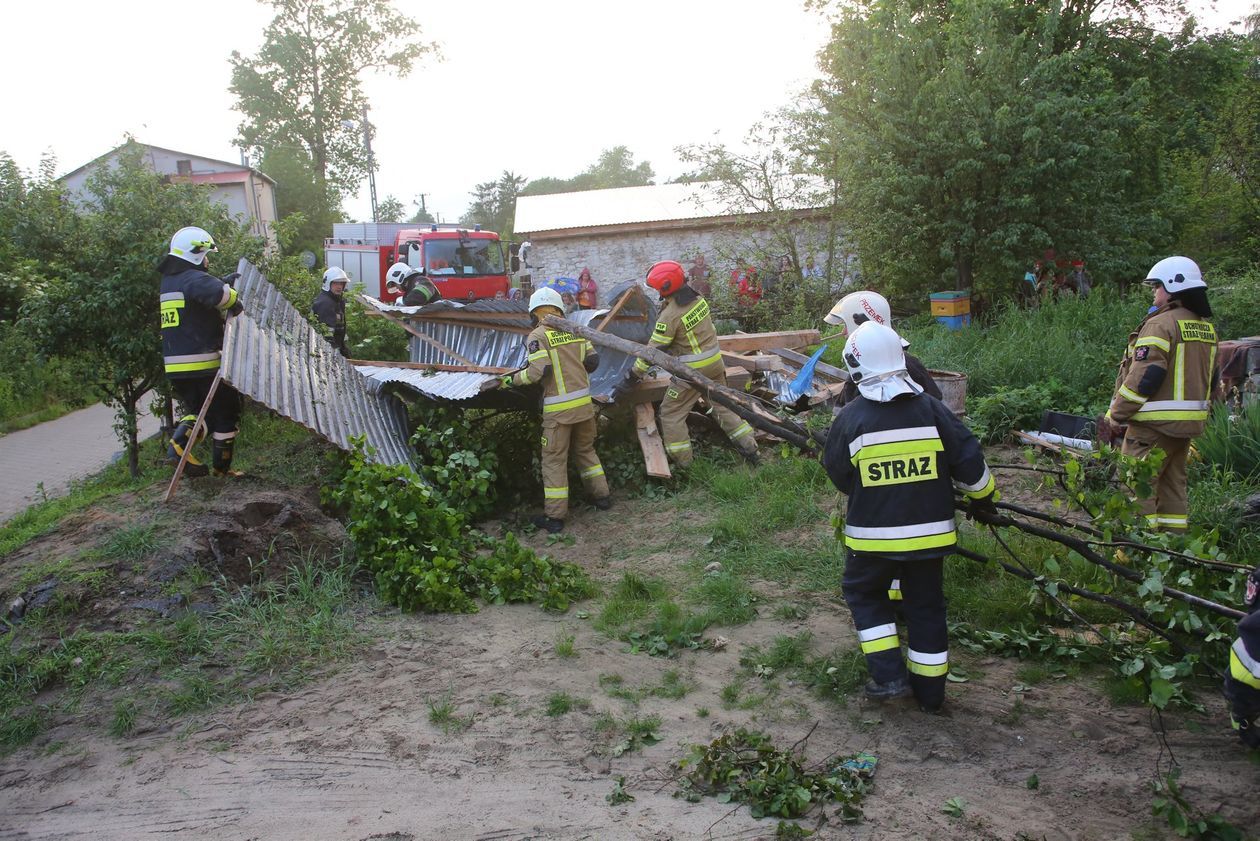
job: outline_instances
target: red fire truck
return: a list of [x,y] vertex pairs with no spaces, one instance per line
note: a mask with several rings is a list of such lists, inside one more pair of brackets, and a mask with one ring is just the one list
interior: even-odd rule
[[418,269],[431,280],[444,298],[458,300],[472,300],[495,297],[497,293],[507,294],[510,284],[502,244],[497,233],[482,230],[478,224],[472,227],[444,224],[418,225],[414,223],[336,223],[333,229],[333,236],[325,240],[326,267],[340,266],[363,291],[382,300],[389,300],[385,287],[385,277],[389,267],[400,260]]

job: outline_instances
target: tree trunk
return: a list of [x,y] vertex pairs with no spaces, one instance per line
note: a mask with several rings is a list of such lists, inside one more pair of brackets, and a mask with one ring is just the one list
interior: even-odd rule
[[702,392],[711,401],[722,405],[734,412],[753,426],[782,439],[811,455],[816,455],[819,444],[825,444],[826,436],[820,432],[811,433],[803,427],[789,420],[768,417],[755,409],[756,405],[739,392],[710,380],[662,351],[580,325],[556,316],[547,316],[542,320],[547,325],[585,338],[597,345],[619,351],[627,355],[641,358],[663,369]]
[[973,264],[972,255],[964,251],[960,244],[955,243],[955,264],[958,290],[971,290],[973,282]]

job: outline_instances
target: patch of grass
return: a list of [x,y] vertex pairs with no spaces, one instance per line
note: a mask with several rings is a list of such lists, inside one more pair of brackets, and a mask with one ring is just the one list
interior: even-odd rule
[[161,538],[156,524],[151,522],[116,529],[100,546],[100,556],[107,560],[125,562],[133,562],[150,555],[161,546]]
[[652,610],[654,604],[665,596],[668,588],[663,581],[642,576],[632,572],[626,572],[614,587],[609,598],[594,621],[594,627],[603,633],[615,636],[617,631],[627,624],[646,617]]
[[706,575],[692,593],[693,600],[706,608],[706,616],[710,624],[729,626],[743,624],[757,617],[757,611],[754,606],[758,599],[742,579],[727,572],[715,572]]
[[428,708],[428,719],[431,724],[441,728],[444,734],[461,731],[471,724],[471,718],[462,718],[456,714],[456,707],[453,700],[453,687],[437,699],[430,697],[426,698],[426,704]]
[[651,693],[656,696],[676,700],[685,696],[692,689],[676,669],[666,670],[662,677],[662,681],[660,685],[652,689]]
[[1032,662],[1022,664],[1016,671],[1016,677],[1019,682],[1028,686],[1034,686],[1044,682],[1051,676],[1052,670],[1044,664]]
[[185,670],[182,674],[178,688],[165,692],[168,712],[173,716],[179,716],[206,709],[223,699],[223,689],[215,683],[197,671]]
[[1102,680],[1102,688],[1111,703],[1117,706],[1141,706],[1146,704],[1149,696],[1148,689],[1142,680],[1137,677],[1126,677],[1115,673],[1105,675]]
[[558,635],[554,645],[554,649],[557,656],[561,658],[572,658],[577,656],[575,648],[575,636],[562,630]]
[[551,694],[547,700],[544,711],[545,715],[549,717],[556,717],[567,714],[575,709],[587,709],[591,706],[588,700],[575,697],[564,691]]
[[783,621],[801,621],[809,617],[809,606],[799,603],[782,603],[775,607],[773,615],[776,618]]
[[119,738],[129,736],[134,730],[139,711],[138,706],[131,697],[118,700],[114,706],[113,717],[109,727],[110,734]]
[[706,707],[698,707],[696,710],[696,714],[698,718],[704,719],[710,717],[710,710]]

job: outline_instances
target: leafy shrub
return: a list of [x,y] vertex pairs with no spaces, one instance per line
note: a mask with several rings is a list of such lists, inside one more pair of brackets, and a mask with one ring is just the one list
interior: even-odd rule
[[1233,277],[1219,278],[1206,277],[1210,285],[1209,293],[1214,313],[1213,319],[1222,338],[1237,338],[1260,335],[1260,266],[1254,266],[1250,270]]
[[1016,388],[1003,386],[972,402],[971,426],[984,443],[998,443],[1013,430],[1035,429],[1040,425],[1044,412],[1053,410],[1077,413],[1086,411],[1078,396],[1060,381],[1053,378],[1045,382]]
[[446,504],[461,511],[469,521],[491,512],[497,499],[495,480],[498,458],[496,453],[486,445],[483,438],[474,434],[471,416],[466,412],[440,407],[428,411],[413,433],[411,442],[419,457],[421,478],[439,491]]
[[484,556],[480,553],[490,540],[472,531],[464,513],[450,506],[441,492],[429,484],[410,466],[391,466],[369,463],[362,440],[349,456],[347,470],[338,485],[325,490],[326,500],[346,509],[349,533],[361,563],[374,574],[380,598],[409,611],[476,612],[476,597],[493,603],[538,602],[549,609],[566,610],[571,600],[589,597],[593,587],[581,567],[536,556],[510,535]]

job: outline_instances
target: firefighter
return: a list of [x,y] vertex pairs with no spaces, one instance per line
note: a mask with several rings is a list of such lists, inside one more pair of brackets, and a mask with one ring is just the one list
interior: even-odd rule
[[552,288],[542,288],[533,293],[529,301],[529,312],[534,328],[526,339],[527,367],[483,384],[482,391],[523,386],[539,382],[543,383],[542,474],[544,489],[544,514],[530,519],[535,526],[553,534],[563,531],[569,501],[568,458],[571,448],[582,481],[595,507],[600,510],[611,509],[611,498],[603,467],[594,448],[596,429],[595,411],[589,391],[589,374],[598,368],[599,358],[591,342],[566,332],[552,329],[541,323],[547,315],[563,316],[563,303],[559,293]]
[[1225,679],[1224,692],[1230,707],[1232,725],[1238,732],[1241,741],[1249,748],[1260,749],[1260,566],[1250,574],[1246,584],[1245,605],[1248,614],[1238,624],[1238,637],[1231,646],[1229,671]]
[[[860,395],[840,412],[830,430],[822,461],[835,487],[848,496],[843,539],[847,552],[842,588],[854,620],[871,679],[864,688],[869,699],[884,700],[913,695],[925,712],[938,712],[943,702],[948,664],[946,609],[943,587],[943,560],[955,544],[954,486],[968,498],[971,514],[984,522],[996,517],[994,484],[977,438],[941,402],[923,393],[923,388],[908,375],[901,339],[891,328],[872,322],[860,326],[846,340],[844,359]],[[902,609],[907,627],[907,650],[903,660],[893,608],[886,592],[894,578],[901,580]]]
[[386,275],[387,288],[395,288],[401,292],[403,298],[402,304],[406,306],[422,306],[437,300],[441,297],[435,285],[418,269],[404,262],[399,262],[391,266]]
[[[658,292],[664,303],[649,344],[673,355],[681,362],[714,382],[726,385],[726,374],[708,302],[686,283],[686,272],[677,261],[661,261],[649,268],[646,284]],[[686,468],[693,461],[693,451],[686,423],[687,415],[700,399],[700,393],[688,384],[675,380],[668,389],[661,403],[661,428],[666,452],[679,467]],[[751,425],[726,408],[715,404],[710,409],[723,430],[745,459],[754,465],[758,463],[757,445]],[[650,364],[640,357],[632,367],[632,377],[639,378],[649,370]]]
[[[874,291],[862,290],[850,294],[841,299],[824,318],[825,323],[835,326],[844,325],[844,334],[851,334],[862,324],[870,321],[892,327],[890,307],[886,299]],[[942,399],[942,393],[925,366],[917,357],[906,353],[905,358],[907,370],[911,378],[921,386],[924,392],[938,399]],[[841,407],[856,398],[858,391],[855,383],[848,381],[837,401]],[[908,348],[909,343],[902,339],[903,348]]]
[[329,267],[323,275],[322,291],[313,301],[312,310],[320,322],[332,330],[332,344],[345,358],[350,356],[346,341],[346,329],[344,293],[350,279],[344,270],[339,267]]
[[[219,367],[224,331],[224,314],[237,315],[242,308],[232,284],[239,275],[234,273],[221,279],[208,274],[208,254],[218,250],[211,235],[200,227],[185,227],[176,232],[171,240],[169,252],[157,267],[161,274],[160,297],[161,331],[165,373],[186,411],[173,433],[167,456],[177,462],[187,447],[192,446],[189,436]],[[231,466],[241,410],[241,397],[228,383],[220,382],[206,414],[206,426],[212,438],[212,469],[215,476],[240,476]],[[191,476],[207,475],[207,468],[190,454],[185,470]]]
[[1217,335],[1214,326],[1206,320],[1212,313],[1199,267],[1189,258],[1174,256],[1160,261],[1152,268],[1144,282],[1154,288],[1154,309],[1131,335],[1116,381],[1113,398],[1099,429],[1101,439],[1115,439],[1117,425],[1127,424],[1120,452],[1142,459],[1158,448],[1166,453],[1156,481],[1154,496],[1140,499],[1141,508],[1152,529],[1183,530],[1187,528],[1186,460],[1191,439],[1203,432],[1208,417]]

